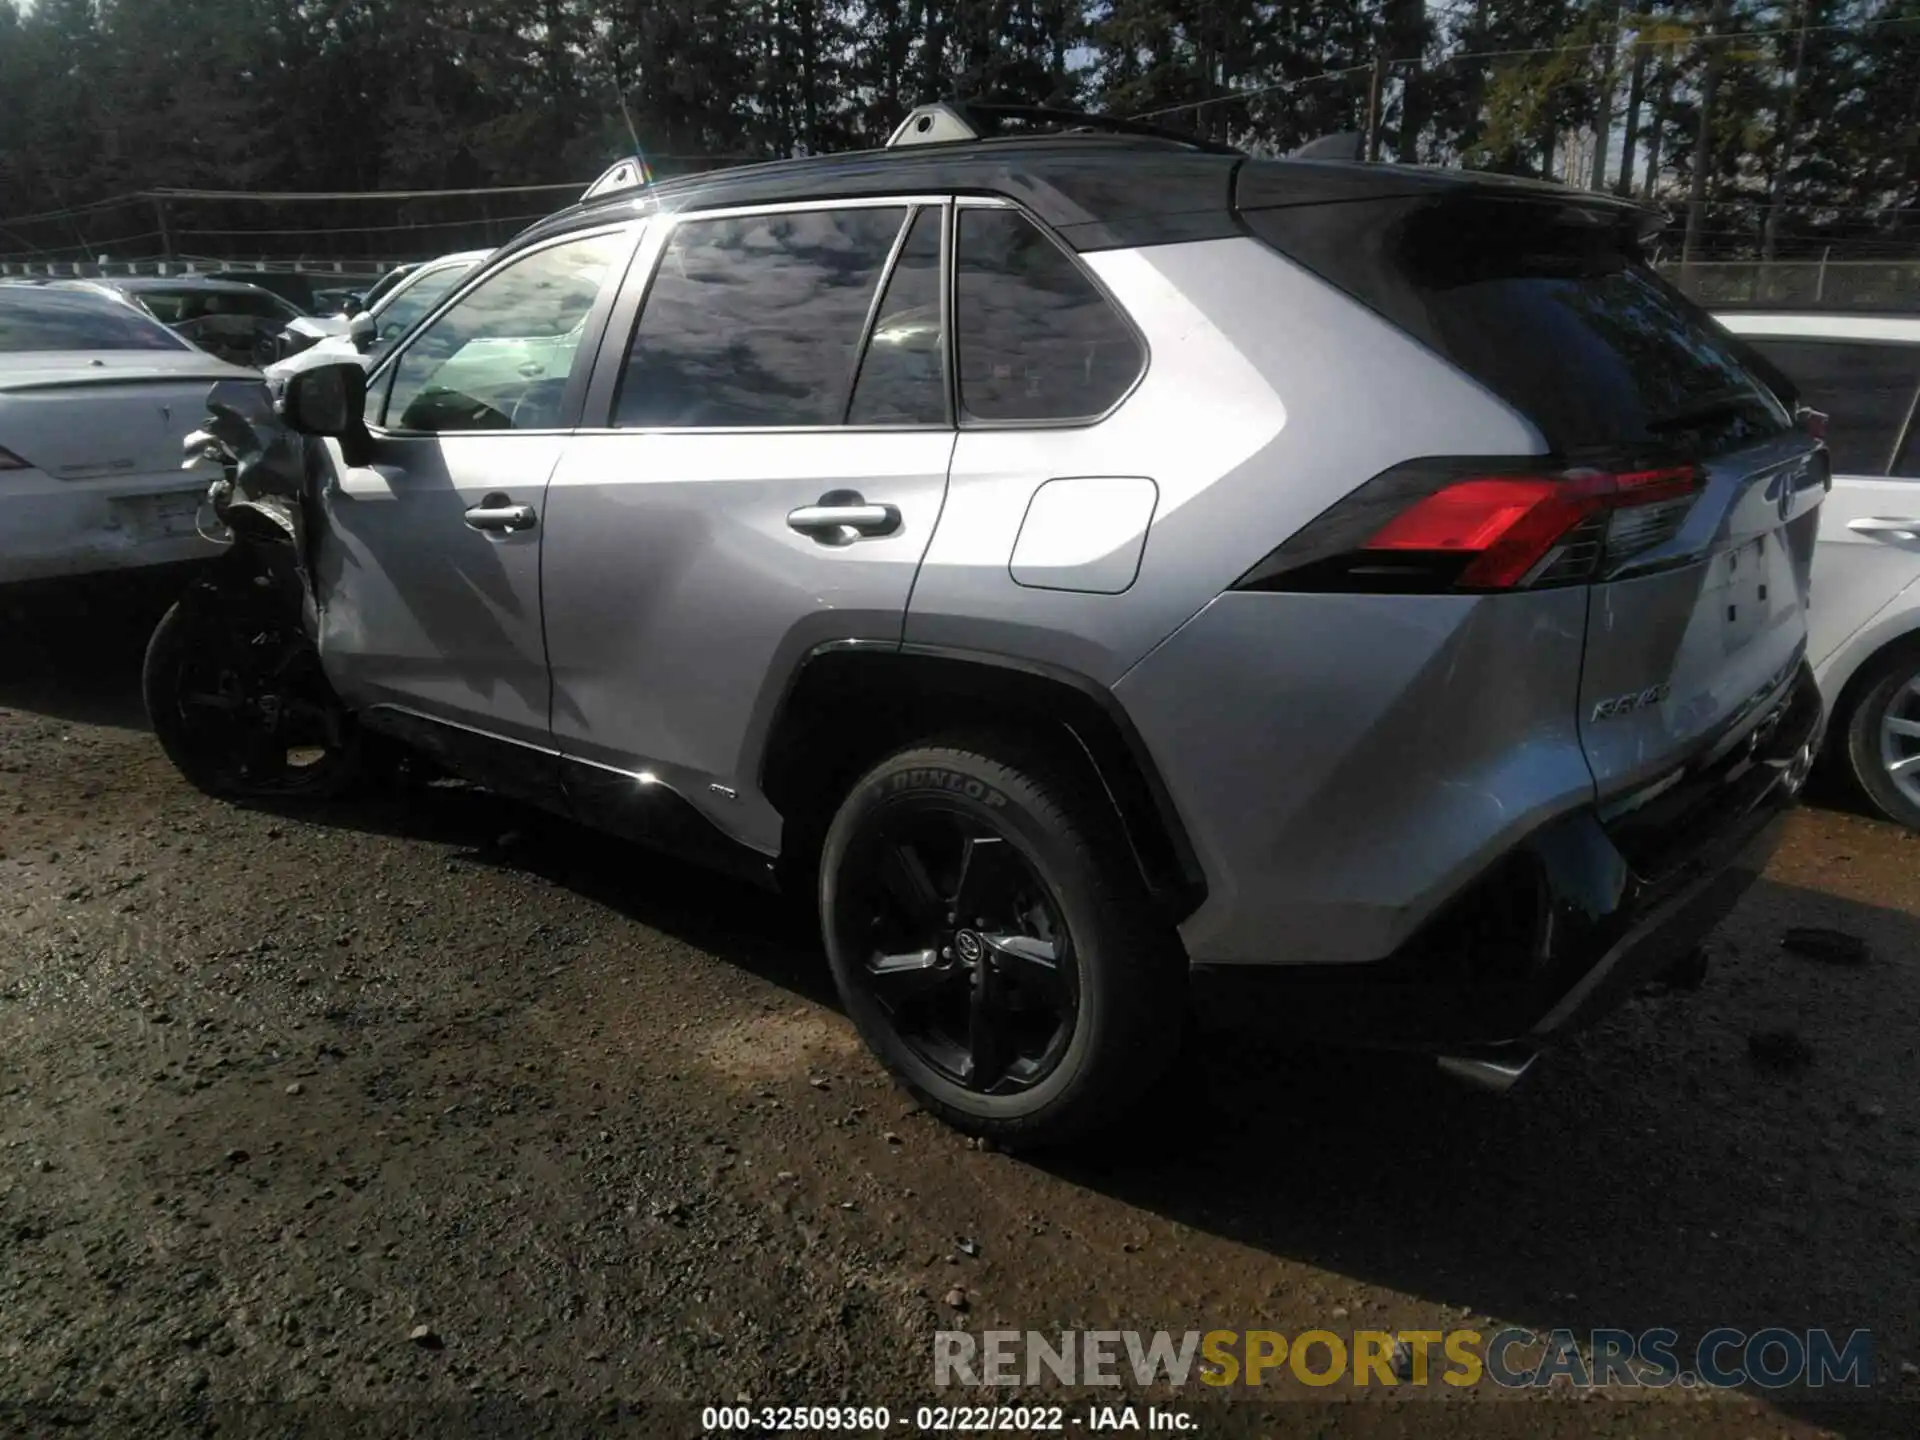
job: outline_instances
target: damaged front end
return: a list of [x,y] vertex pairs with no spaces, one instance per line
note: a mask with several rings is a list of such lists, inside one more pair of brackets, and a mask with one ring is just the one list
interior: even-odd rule
[[149,717],[169,760],[197,787],[226,799],[246,800],[333,795],[356,782],[365,765],[358,729],[328,682],[317,647],[319,604],[313,585],[312,548],[319,538],[316,499],[330,461],[313,425],[323,422],[337,433],[357,429],[365,375],[355,366],[346,374],[334,356],[295,356],[261,380],[232,379],[211,387],[205,424],[184,441],[188,467],[214,462],[221,470],[206,497],[229,542],[227,553],[200,576],[162,619],[149,643],[142,681]]

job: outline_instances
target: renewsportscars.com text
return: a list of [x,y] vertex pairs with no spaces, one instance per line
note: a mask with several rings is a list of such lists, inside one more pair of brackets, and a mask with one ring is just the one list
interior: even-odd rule
[[1473,1330],[1233,1331],[1036,1331],[938,1332],[933,1340],[933,1381],[940,1387],[1099,1386],[1170,1384],[1222,1387],[1295,1383],[1312,1387],[1394,1385],[1469,1387],[1488,1381],[1505,1388],[1701,1385],[1714,1388],[1865,1387],[1873,1384],[1872,1339],[1868,1331],[1715,1328],[1684,1348],[1675,1329],[1536,1332],[1512,1326],[1485,1333]]

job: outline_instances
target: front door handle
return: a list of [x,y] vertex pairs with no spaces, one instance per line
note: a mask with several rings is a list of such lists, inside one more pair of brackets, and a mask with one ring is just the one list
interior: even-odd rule
[[1920,519],[1901,517],[1865,517],[1848,522],[1848,528],[1856,533],[1875,536],[1884,535],[1912,540],[1920,539]]
[[897,506],[868,502],[856,491],[834,491],[824,495],[814,504],[797,508],[789,513],[787,521],[792,529],[829,543],[846,544],[857,538],[890,535],[901,527],[901,514]]
[[485,532],[508,533],[532,529],[537,522],[537,513],[531,505],[513,503],[505,493],[493,493],[484,497],[479,505],[467,509],[464,513],[465,523],[471,528]]

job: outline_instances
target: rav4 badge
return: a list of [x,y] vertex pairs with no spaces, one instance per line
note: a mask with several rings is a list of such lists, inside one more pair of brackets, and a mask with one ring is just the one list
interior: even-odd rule
[[1656,705],[1668,698],[1670,694],[1670,685],[1663,683],[1639,691],[1602,700],[1596,703],[1590,715],[1590,722],[1597,722],[1621,717],[1630,713]]

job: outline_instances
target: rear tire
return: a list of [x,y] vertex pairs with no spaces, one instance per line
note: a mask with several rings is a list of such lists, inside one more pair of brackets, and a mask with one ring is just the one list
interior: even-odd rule
[[820,914],[828,955],[843,1004],[868,1046],[928,1110],[967,1133],[1035,1147],[1070,1141],[1110,1124],[1164,1076],[1180,1046],[1185,1012],[1185,960],[1172,926],[1155,910],[1109,806],[1066,758],[1021,742],[988,737],[975,741],[925,745],[890,756],[854,785],[828,830],[820,867]]
[[354,788],[363,778],[359,734],[323,677],[316,652],[300,630],[229,605],[225,591],[192,592],[163,615],[147,645],[141,686],[149,720],[165,754],[190,784],[211,796],[234,801],[322,801]]
[[[1904,646],[1879,655],[1870,665],[1844,719],[1844,746],[1849,769],[1862,794],[1883,817],[1909,828],[1920,831],[1920,757],[1920,730],[1920,646]],[[1894,766],[1904,759],[1910,763],[1896,772]]]

